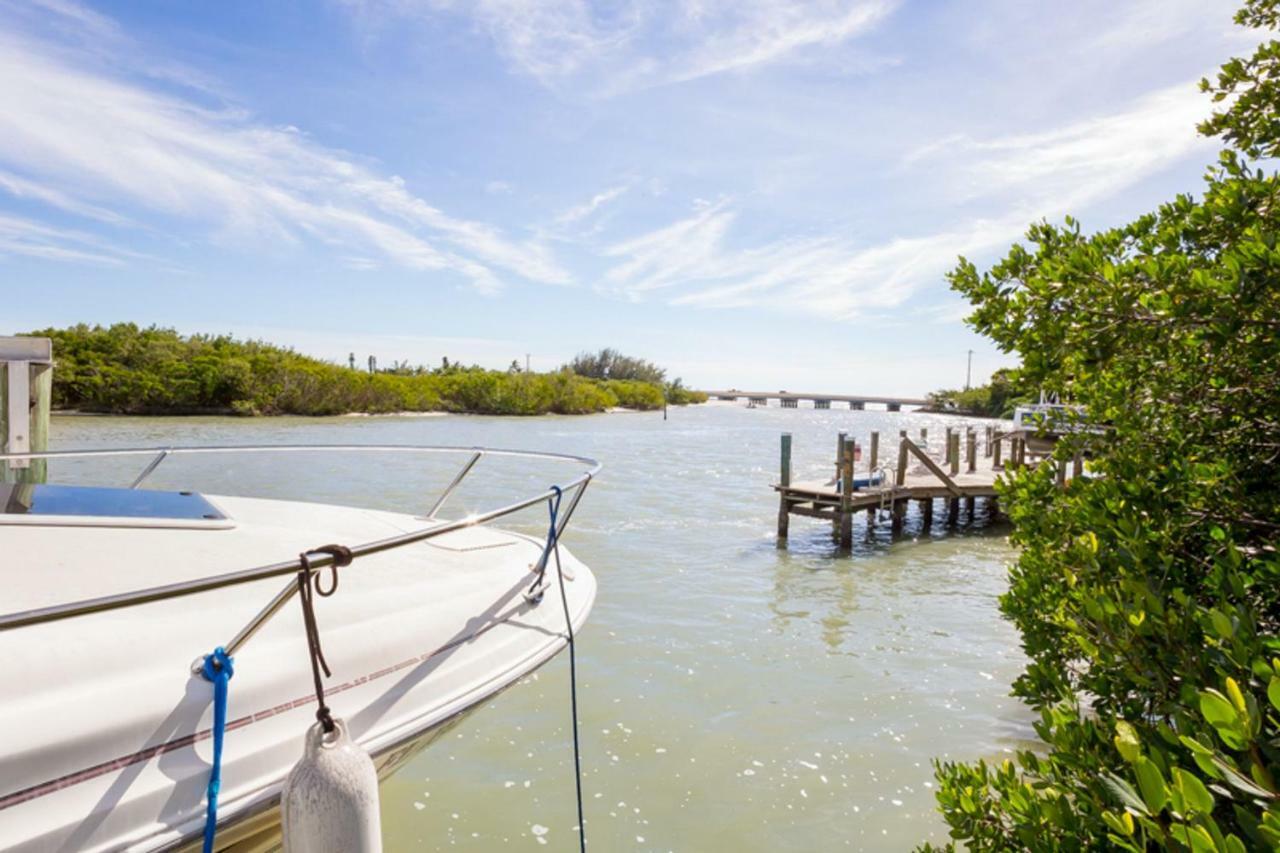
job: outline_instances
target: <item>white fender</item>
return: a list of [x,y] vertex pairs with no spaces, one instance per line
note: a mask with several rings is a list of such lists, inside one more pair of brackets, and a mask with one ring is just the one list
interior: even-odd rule
[[306,733],[304,754],[286,778],[281,795],[283,853],[382,853],[377,775],[370,756],[349,738],[343,720],[334,719],[335,730],[327,735],[318,721]]

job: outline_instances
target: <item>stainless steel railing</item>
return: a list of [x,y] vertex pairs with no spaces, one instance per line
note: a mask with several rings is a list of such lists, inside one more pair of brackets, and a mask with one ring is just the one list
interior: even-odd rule
[[[129,488],[138,488],[167,458],[186,455],[321,452],[348,453],[469,454],[466,462],[434,503],[426,516],[432,525],[401,534],[348,547],[353,558],[357,558],[386,551],[489,522],[553,499],[560,493],[566,503],[557,516],[556,538],[564,531],[588,485],[601,468],[599,462],[587,457],[545,452],[478,447],[414,445],[255,445],[77,450],[0,454],[0,462],[16,459],[58,459],[145,456],[150,459]],[[508,504],[451,521],[435,521],[440,509],[482,459],[491,456],[544,460],[584,465],[585,469],[563,483]],[[190,595],[296,573],[305,569],[300,556],[287,560],[198,579],[12,613],[0,614],[0,632],[74,617]],[[297,584],[291,581],[224,647],[230,655],[240,648],[297,593]],[[312,573],[334,564],[334,556],[320,552],[308,555],[307,563]],[[540,571],[542,566],[536,563],[533,571]]]

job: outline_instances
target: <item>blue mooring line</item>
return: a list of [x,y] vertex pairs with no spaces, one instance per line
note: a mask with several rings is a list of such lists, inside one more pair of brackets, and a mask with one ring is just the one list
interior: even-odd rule
[[205,656],[202,671],[203,677],[212,683],[214,688],[212,737],[213,743],[213,757],[207,792],[206,822],[203,839],[203,853],[212,853],[217,825],[217,806],[220,787],[222,751],[226,722],[228,683],[234,673],[233,659],[227,655],[223,647],[217,647],[212,654]]

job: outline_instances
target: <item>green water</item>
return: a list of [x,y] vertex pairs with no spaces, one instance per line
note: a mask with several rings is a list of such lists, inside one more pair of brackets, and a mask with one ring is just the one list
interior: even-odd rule
[[[960,530],[921,537],[913,515],[901,540],[890,542],[886,524],[869,536],[857,521],[853,555],[837,556],[828,525],[795,517],[787,550],[775,548],[776,499],[767,484],[776,477],[779,432],[794,433],[796,478],[828,476],[838,430],[861,436],[926,426],[938,437],[950,421],[920,415],[706,406],[656,414],[618,414],[573,418],[147,419],[58,417],[52,430],[55,447],[278,443],[432,443],[545,449],[597,457],[606,466],[576,515],[564,542],[599,575],[600,598],[580,641],[580,707],[588,837],[594,851],[900,850],[946,834],[933,809],[932,758],[1000,758],[1031,737],[1027,712],[1006,694],[1022,663],[1015,633],[996,613],[1010,551],[1002,530]],[[387,850],[576,849],[566,656],[483,707],[382,786]],[[155,474],[154,485],[320,500],[421,511],[452,474],[452,463],[304,455],[283,460],[210,458],[168,461]],[[565,469],[484,462],[450,506],[460,512],[548,484]],[[104,465],[61,464],[62,478],[122,481],[141,466],[124,460]],[[534,511],[511,526],[537,532],[545,521]]]

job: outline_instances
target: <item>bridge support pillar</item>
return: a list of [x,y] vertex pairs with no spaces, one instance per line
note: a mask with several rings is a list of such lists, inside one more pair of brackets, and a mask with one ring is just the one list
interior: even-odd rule
[[887,411],[892,412],[899,412],[901,409],[901,404],[892,402],[886,404],[887,406]]
[[849,408],[852,410],[865,410],[865,403],[862,401],[853,400],[849,402]]

